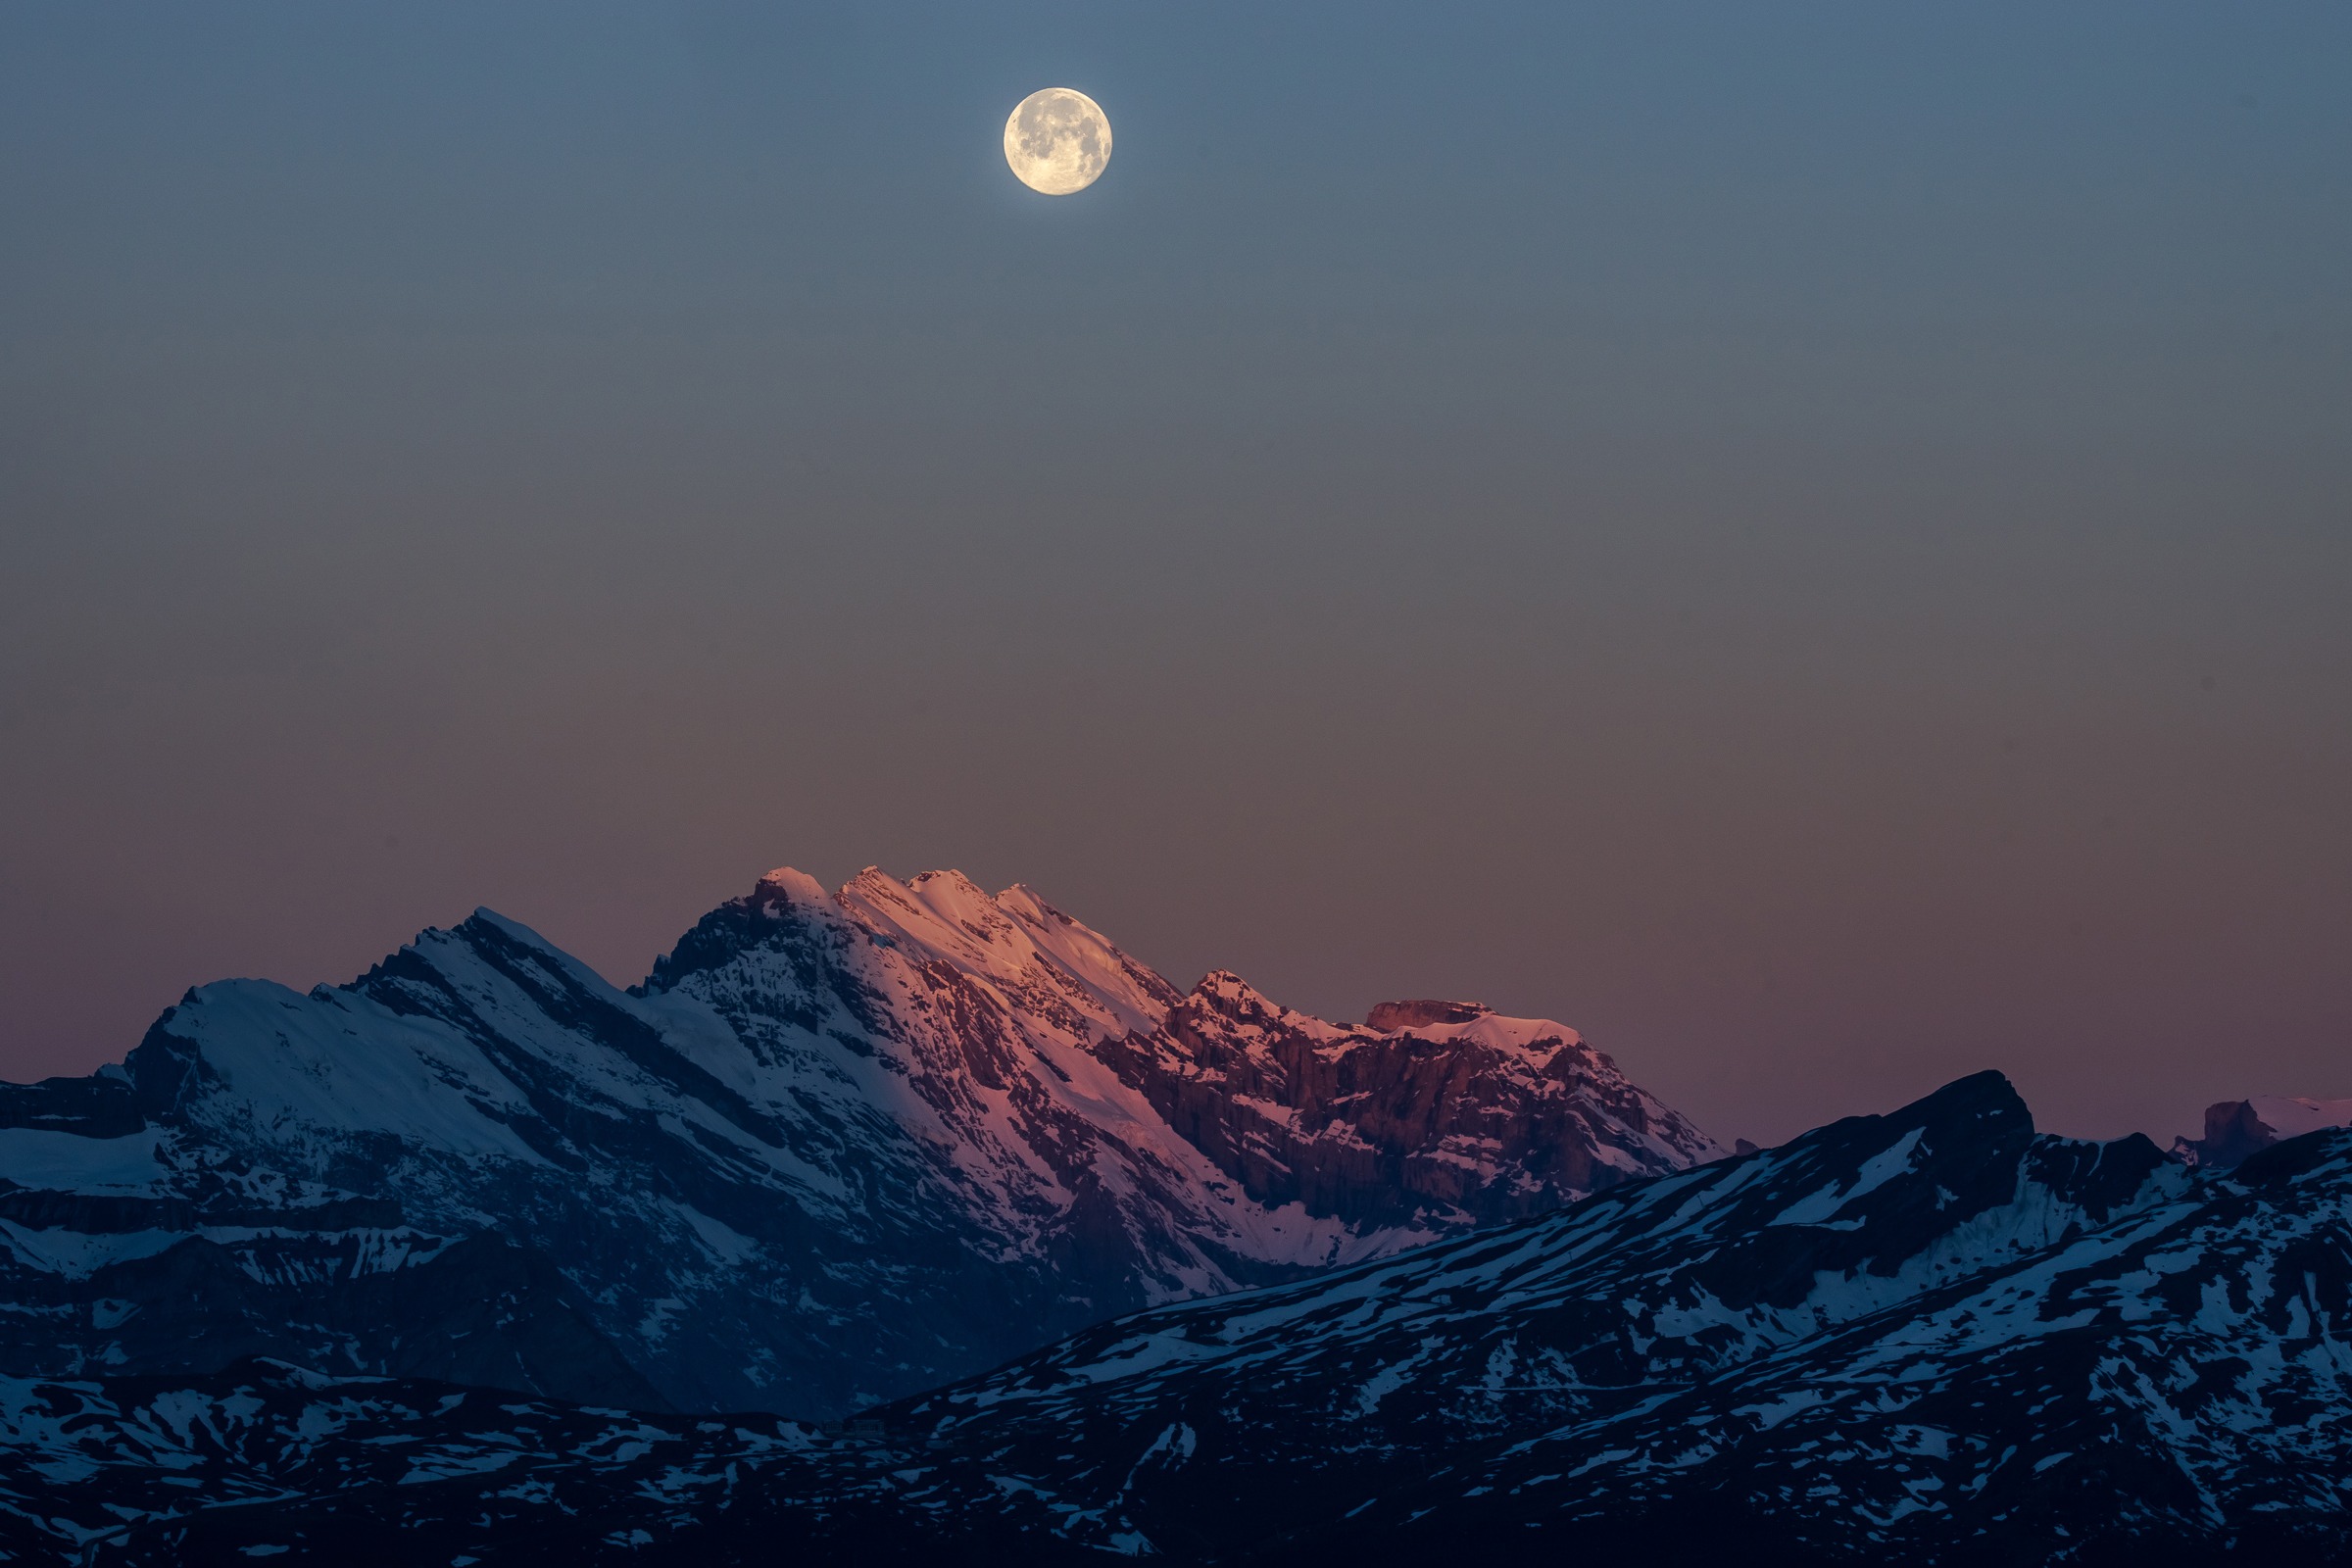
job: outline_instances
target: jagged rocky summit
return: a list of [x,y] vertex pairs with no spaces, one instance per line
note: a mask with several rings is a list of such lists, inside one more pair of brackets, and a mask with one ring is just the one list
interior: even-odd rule
[[870,869],[837,892],[782,869],[698,923],[641,985],[622,992],[525,928],[484,909],[450,931],[431,930],[350,985],[303,993],[234,980],[192,990],[118,1067],[0,1092],[0,1373],[43,1377],[201,1374],[264,1355],[321,1372],[430,1378],[627,1408],[837,1414],[975,1372],[1108,1316],[1362,1261],[1714,1157],[1719,1149],[1565,1027],[1456,1003],[1394,1003],[1360,1028],[1291,1012],[1221,971],[1186,994],[1020,886],[993,898],[954,871],[900,882]]
[[199,1379],[9,1385],[0,1546],[103,1564],[349,1561],[355,1548],[396,1540],[410,1559],[482,1564],[1086,1563],[1121,1554],[1189,1563],[1374,1565],[1575,1562],[1999,1565],[2342,1563],[2352,1541],[2352,1133],[2326,1130],[2278,1144],[2227,1172],[2181,1166],[2140,1137],[2100,1145],[2038,1135],[2005,1080],[1984,1073],[1886,1116],[1850,1118],[1774,1148],[1618,1187],[1565,1208],[1291,1283],[1127,1315],[979,1377],[883,1408],[847,1435],[773,1421],[627,1417],[419,1384],[332,1380],[258,1364]]

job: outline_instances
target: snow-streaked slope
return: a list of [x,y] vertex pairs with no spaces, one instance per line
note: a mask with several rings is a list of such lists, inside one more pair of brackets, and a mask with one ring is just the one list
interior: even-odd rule
[[2227,1176],[2183,1170],[2139,1138],[2102,1146],[2036,1137],[2006,1084],[1985,1074],[1890,1116],[1842,1122],[1774,1150],[1642,1183],[1550,1215],[1301,1283],[1130,1317],[885,1414],[923,1447],[895,1499],[845,1474],[773,1504],[842,1545],[1009,1554],[1038,1542],[1219,1562],[1398,1564],[1437,1560],[2010,1564],[2124,1561],[2310,1563],[2344,1561],[2352,1531],[2352,1135],[2323,1131],[2264,1152]]
[[1165,1429],[1190,1432],[1191,1469],[1233,1489],[1218,1504],[1254,1532],[1283,1517],[1315,1518],[1335,1451],[1357,1455],[1351,1477],[1417,1474],[1431,1453],[1470,1439],[1611,1417],[1632,1407],[2169,1200],[2193,1182],[2142,1138],[2105,1146],[2035,1137],[2027,1110],[1999,1076],[1986,1073],[1886,1117],[1853,1118],[1771,1150],[1627,1188],[1542,1219],[1501,1227],[1298,1285],[1198,1302],[1101,1325],[1042,1353],[908,1405],[899,1418],[934,1435],[1025,1456],[1086,1451],[1104,1492],[1056,1476],[1056,1494],[1098,1515],[1102,1530],[1153,1529],[1200,1500],[1188,1486],[1164,1511],[1118,1506],[1119,1452]]
[[[201,1370],[262,1352],[338,1371],[461,1375],[417,1348],[479,1335],[479,1298],[507,1299],[498,1355],[471,1354],[465,1373],[542,1393],[681,1407],[840,1411],[966,1374],[1106,1316],[1361,1260],[1718,1152],[1559,1024],[1492,1017],[1377,1033],[1284,1012],[1224,975],[1187,995],[1021,887],[993,897],[953,871],[899,881],[869,869],[835,894],[786,868],[698,922],[642,986],[622,992],[531,931],[489,911],[418,939],[349,986],[301,994],[262,981],[227,981],[191,991],[124,1062],[93,1078],[0,1090],[0,1357],[19,1374]],[[439,1314],[401,1323],[397,1300],[411,1296]]]
[[2352,1136],[2325,1130],[2254,1157],[2230,1178],[2207,1181],[2034,1254],[1991,1268],[1606,1422],[1563,1426],[1482,1458],[1413,1499],[1384,1498],[1348,1529],[1360,1542],[1384,1534],[1400,1555],[1440,1541],[1524,1540],[1531,1525],[1568,1542],[1620,1535],[1631,1521],[1672,1519],[1693,1502],[1724,1513],[1744,1538],[1829,1558],[1936,1562],[2106,1560],[2101,1553],[2160,1553],[2168,1560],[2345,1561],[2352,1543]]
[[[489,1568],[578,1561],[707,1565],[770,1561],[1078,1563],[1125,1555],[1188,1562],[1402,1568],[1437,1561],[1944,1565],[2342,1563],[2352,1544],[2352,1133],[2315,1132],[2221,1174],[2180,1167],[2139,1138],[2103,1146],[2036,1136],[2005,1083],[1985,1074],[1886,1117],[1853,1118],[1773,1150],[1640,1183],[1568,1209],[1300,1282],[1139,1313],[960,1385],[875,1412],[870,1434],[839,1438],[775,1423],[659,1421],[402,1386],[328,1386],[263,1370],[188,1388],[135,1380],[0,1388],[22,1452],[0,1491],[29,1555],[110,1530],[98,1562],[179,1563],[194,1549],[333,1563],[383,1533]],[[219,1480],[219,1507],[169,1487],[172,1467]]]
[[[201,1378],[155,1377],[70,1381],[0,1378],[0,1562],[70,1564],[138,1562],[174,1565],[282,1558],[311,1562],[465,1562],[498,1512],[521,1513],[543,1560],[575,1563],[631,1541],[628,1525],[607,1515],[613,1496],[642,1496],[654,1517],[689,1510],[724,1511],[747,1474],[821,1446],[816,1430],[767,1416],[697,1421],[569,1406],[450,1384],[326,1377],[279,1363],[253,1362]],[[399,1505],[415,1498],[427,1513],[450,1507],[452,1488],[466,1490],[468,1506],[438,1533],[415,1528]],[[340,1498],[369,1498],[377,1505],[337,1532],[333,1509]],[[302,1518],[270,1506],[294,1499]]]

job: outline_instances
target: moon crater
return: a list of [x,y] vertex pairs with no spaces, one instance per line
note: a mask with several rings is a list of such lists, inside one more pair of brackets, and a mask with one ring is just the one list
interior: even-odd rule
[[1102,173],[1112,150],[1111,130],[1102,110],[1088,95],[1071,88],[1052,87],[1030,94],[1015,107],[1004,127],[1004,144],[1006,161],[1014,174],[1031,188],[1047,195],[1067,195],[1088,187]]

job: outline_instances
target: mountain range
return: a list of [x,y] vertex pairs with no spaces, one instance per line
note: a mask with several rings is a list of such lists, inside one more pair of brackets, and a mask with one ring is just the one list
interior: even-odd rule
[[836,893],[783,870],[701,920],[639,987],[619,991],[522,927],[484,911],[332,990],[228,982],[192,991],[118,1067],[0,1092],[0,1560],[51,1563],[1081,1563],[1130,1557],[1239,1565],[1617,1560],[1677,1564],[2324,1564],[2352,1558],[2352,1138],[2325,1101],[2232,1102],[2178,1148],[2044,1136],[2006,1078],[1984,1071],[1887,1114],[1847,1118],[1768,1150],[1722,1151],[1563,1026],[1443,1000],[1385,1003],[1357,1026],[1289,1012],[1221,971],[1184,994],[1026,891],[867,872]]
[[0,1373],[36,1377],[204,1373],[263,1354],[321,1372],[416,1377],[645,1411],[773,1410],[821,1419],[965,1376],[1122,1311],[1304,1276],[1564,1203],[1722,1152],[1564,1026],[1456,1003],[1393,1003],[1361,1028],[1286,1010],[1223,971],[1184,992],[1019,886],[993,898],[954,871],[898,881],[870,869],[835,893],[786,868],[706,916],[625,993],[522,926],[487,911],[418,939],[348,985],[301,993],[261,981],[226,981],[190,991],[122,1061],[89,1077],[0,1088]]
[[831,1426],[762,1417],[662,1417],[254,1361],[200,1377],[10,1381],[0,1547],[28,1560],[122,1563],[363,1561],[394,1541],[408,1562],[1100,1562],[1126,1555],[1194,1563],[1420,1564],[1434,1560],[1989,1564],[2338,1563],[2352,1547],[2352,1387],[2342,1328],[2352,1310],[2352,1134],[2328,1129],[2283,1142],[2225,1173],[2180,1165],[2140,1137],[2100,1145],[2038,1135],[2007,1081],[1987,1072],[1886,1116],[1848,1118],[1779,1147],[1620,1186],[1566,1207],[1290,1283],[1127,1314],[986,1373]]

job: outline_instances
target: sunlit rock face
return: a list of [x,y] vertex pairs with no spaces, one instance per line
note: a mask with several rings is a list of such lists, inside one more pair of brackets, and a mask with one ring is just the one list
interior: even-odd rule
[[437,1377],[628,1407],[837,1413],[980,1370],[1104,1317],[1367,1259],[1721,1153],[1560,1024],[1500,1018],[1471,1004],[1357,1029],[1288,1012],[1222,973],[1187,995],[1022,887],[993,897],[953,871],[900,881],[870,870],[836,892],[783,869],[701,920],[640,986],[622,992],[525,928],[488,911],[416,940],[350,985],[302,993],[236,980],[192,991],[123,1062],[89,1078],[0,1088],[0,1371],[28,1375],[208,1371],[261,1353],[327,1372]]
[[1097,1051],[1172,1127],[1256,1200],[1339,1216],[1355,1228],[1435,1235],[1547,1210],[1630,1179],[1718,1156],[1725,1152],[1679,1115],[1625,1080],[1612,1061],[1556,1022],[1502,1017],[1473,1003],[1392,1003],[1376,1007],[1363,1028],[1339,1025],[1280,1007],[1229,972],[1207,975],[1152,1032],[1107,1043]]
[[1405,1030],[1420,1026],[1467,1023],[1494,1010],[1483,1004],[1433,1000],[1408,1000],[1377,1004],[1367,1014],[1366,1027],[1375,1032]]

